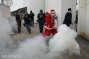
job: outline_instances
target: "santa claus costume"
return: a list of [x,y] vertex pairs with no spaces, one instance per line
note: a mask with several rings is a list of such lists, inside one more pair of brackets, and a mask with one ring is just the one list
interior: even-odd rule
[[43,36],[50,36],[52,32],[53,36],[54,35],[57,33],[57,29],[55,25],[55,21],[56,17],[55,12],[52,8],[52,11],[51,9],[49,14],[48,12],[46,15],[46,19],[45,32],[44,31]]

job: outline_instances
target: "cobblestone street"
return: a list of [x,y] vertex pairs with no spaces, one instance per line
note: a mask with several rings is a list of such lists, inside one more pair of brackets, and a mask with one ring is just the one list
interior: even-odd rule
[[34,36],[40,35],[39,28],[38,24],[35,24],[34,27],[31,27],[31,34],[29,34],[27,30],[23,25],[22,23],[22,27],[21,30],[22,32],[18,34],[19,33],[15,33],[17,34],[12,37],[16,40],[19,40],[29,38],[36,37]]
[[[21,40],[25,40],[27,38],[32,38],[38,35],[40,35],[39,31],[39,27],[38,24],[34,24],[36,25],[33,27],[31,27],[32,33],[33,34],[29,34],[23,25],[22,26],[22,32],[19,34],[17,34],[11,37],[16,41],[16,42]],[[79,44],[81,48],[80,51],[81,49],[81,55],[76,57],[74,56],[73,56],[69,59],[89,59],[89,41],[86,40],[80,37],[77,37],[76,39]]]

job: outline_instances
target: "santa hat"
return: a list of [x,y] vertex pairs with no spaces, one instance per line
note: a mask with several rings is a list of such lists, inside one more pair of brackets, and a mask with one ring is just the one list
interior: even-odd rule
[[56,12],[52,9],[51,11],[50,9],[50,13],[54,13]]

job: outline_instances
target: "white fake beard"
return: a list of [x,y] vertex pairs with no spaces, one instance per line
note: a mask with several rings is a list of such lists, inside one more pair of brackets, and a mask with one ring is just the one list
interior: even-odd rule
[[56,14],[51,14],[51,16],[54,16]]

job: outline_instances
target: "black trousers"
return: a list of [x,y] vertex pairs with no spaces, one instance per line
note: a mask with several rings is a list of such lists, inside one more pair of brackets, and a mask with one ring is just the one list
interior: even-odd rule
[[62,23],[65,24],[66,24],[69,28],[71,23],[68,23],[64,22]]
[[35,20],[31,21],[31,26],[34,27],[34,21]]
[[18,32],[19,34],[21,31],[21,22],[17,22]]
[[70,27],[70,24],[65,24],[69,27]]
[[44,24],[40,23],[39,22],[39,27],[40,33],[43,33]]

